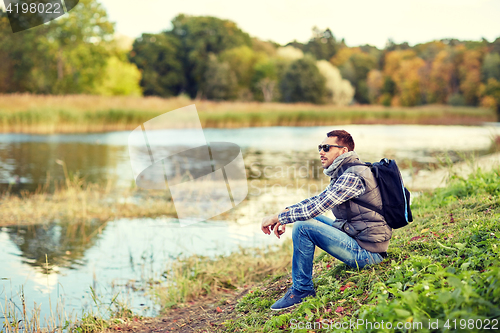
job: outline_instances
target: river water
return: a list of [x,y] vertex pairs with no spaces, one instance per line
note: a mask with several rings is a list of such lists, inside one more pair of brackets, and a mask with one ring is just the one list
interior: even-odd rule
[[[277,240],[259,232],[257,214],[251,213],[254,217],[233,221],[212,220],[182,228],[177,220],[165,218],[151,219],[118,219],[102,225],[89,225],[86,230],[73,230],[69,224],[53,223],[23,227],[3,227],[0,220],[0,305],[13,304],[19,309],[22,293],[29,308],[40,307],[41,318],[50,317],[60,301],[65,314],[80,315],[83,310],[103,308],[116,296],[136,312],[143,315],[154,315],[159,307],[147,293],[152,282],[162,281],[168,263],[181,255],[198,254],[212,256],[229,253],[241,246],[250,247],[277,244]],[[50,135],[0,134],[0,190],[13,192],[25,190],[32,191],[46,182],[48,177],[52,180],[64,180],[64,173],[60,161],[64,161],[70,175],[80,174],[89,182],[104,182],[111,179],[116,188],[128,188],[134,181],[127,147],[129,131],[96,134]],[[401,165],[435,165],[444,153],[451,159],[460,157],[462,153],[486,153],[490,148],[493,136],[500,135],[500,127],[489,126],[350,125],[342,126],[353,135],[358,155],[365,161],[375,161],[385,157],[395,158]],[[294,166],[298,169],[305,164],[318,169],[317,147],[331,127],[269,127],[234,129],[204,129],[206,142],[226,141],[238,144],[241,148],[249,180],[273,178],[282,166]],[[274,205],[262,192],[249,191],[249,196],[242,205],[254,202],[254,210],[265,204]],[[178,144],[179,129],[156,133],[166,144]],[[313,172],[311,178],[319,179],[323,174]]]

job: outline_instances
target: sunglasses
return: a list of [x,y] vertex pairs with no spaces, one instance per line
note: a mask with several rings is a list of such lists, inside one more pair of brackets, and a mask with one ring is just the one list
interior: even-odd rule
[[323,148],[324,152],[328,152],[330,149],[330,147],[345,148],[345,146],[335,145],[324,144],[322,145],[318,145],[318,150],[320,153]]

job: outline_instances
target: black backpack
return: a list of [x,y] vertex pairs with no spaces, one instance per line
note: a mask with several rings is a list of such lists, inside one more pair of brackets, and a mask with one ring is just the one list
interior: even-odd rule
[[[395,161],[384,158],[380,162],[370,163],[350,163],[343,165],[341,171],[356,165],[364,165],[370,167],[379,187],[383,206],[382,210],[372,205],[355,198],[345,202],[347,213],[347,219],[350,223],[351,218],[350,201],[383,215],[387,223],[391,228],[396,229],[406,226],[408,223],[413,221],[412,214],[410,207],[410,192],[404,186],[399,169]],[[338,176],[342,175],[339,172]]]

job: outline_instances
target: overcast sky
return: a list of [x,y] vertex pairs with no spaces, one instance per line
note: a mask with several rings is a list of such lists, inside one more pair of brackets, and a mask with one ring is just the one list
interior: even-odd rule
[[283,44],[296,40],[300,42],[307,42],[312,35],[312,28],[316,26],[321,29],[330,28],[338,40],[345,38],[347,45],[352,46],[368,44],[383,48],[389,37],[398,43],[406,41],[411,45],[443,38],[456,38],[462,40],[479,40],[483,37],[491,42],[500,36],[500,0],[325,0],[254,0],[250,1],[220,0],[183,0],[179,1],[153,0],[98,0],[105,6],[111,21],[116,22],[116,32],[135,38],[144,33],[156,33],[171,28],[170,21],[177,15],[181,13],[192,15],[207,15],[234,21],[244,31],[263,40],[270,40]]
[[312,29],[315,25],[321,29],[329,27],[337,39],[345,38],[348,46],[368,44],[383,48],[389,37],[398,43],[406,41],[412,45],[437,39],[448,38],[457,38],[463,40],[479,40],[483,37],[491,41],[500,36],[500,0],[337,0],[254,0],[250,1],[220,0],[188,0],[176,1],[154,0],[100,0],[108,12],[110,19],[115,22],[117,32],[133,37],[138,37],[144,32],[155,33],[170,28],[170,20],[180,13],[195,15],[209,15],[234,21],[243,30],[251,35],[264,40],[272,40],[281,44],[285,44],[295,39],[305,43],[312,35]]

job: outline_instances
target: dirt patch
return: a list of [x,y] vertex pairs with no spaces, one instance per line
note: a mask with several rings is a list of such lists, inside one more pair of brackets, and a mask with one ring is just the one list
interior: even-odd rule
[[227,291],[216,296],[208,297],[192,302],[185,304],[180,307],[170,309],[166,312],[158,317],[152,318],[135,318],[117,319],[123,323],[113,324],[104,332],[142,332],[146,333],[155,332],[211,332],[224,329],[224,321],[235,316],[235,308],[238,300],[248,293],[251,288],[248,287],[233,291]]

